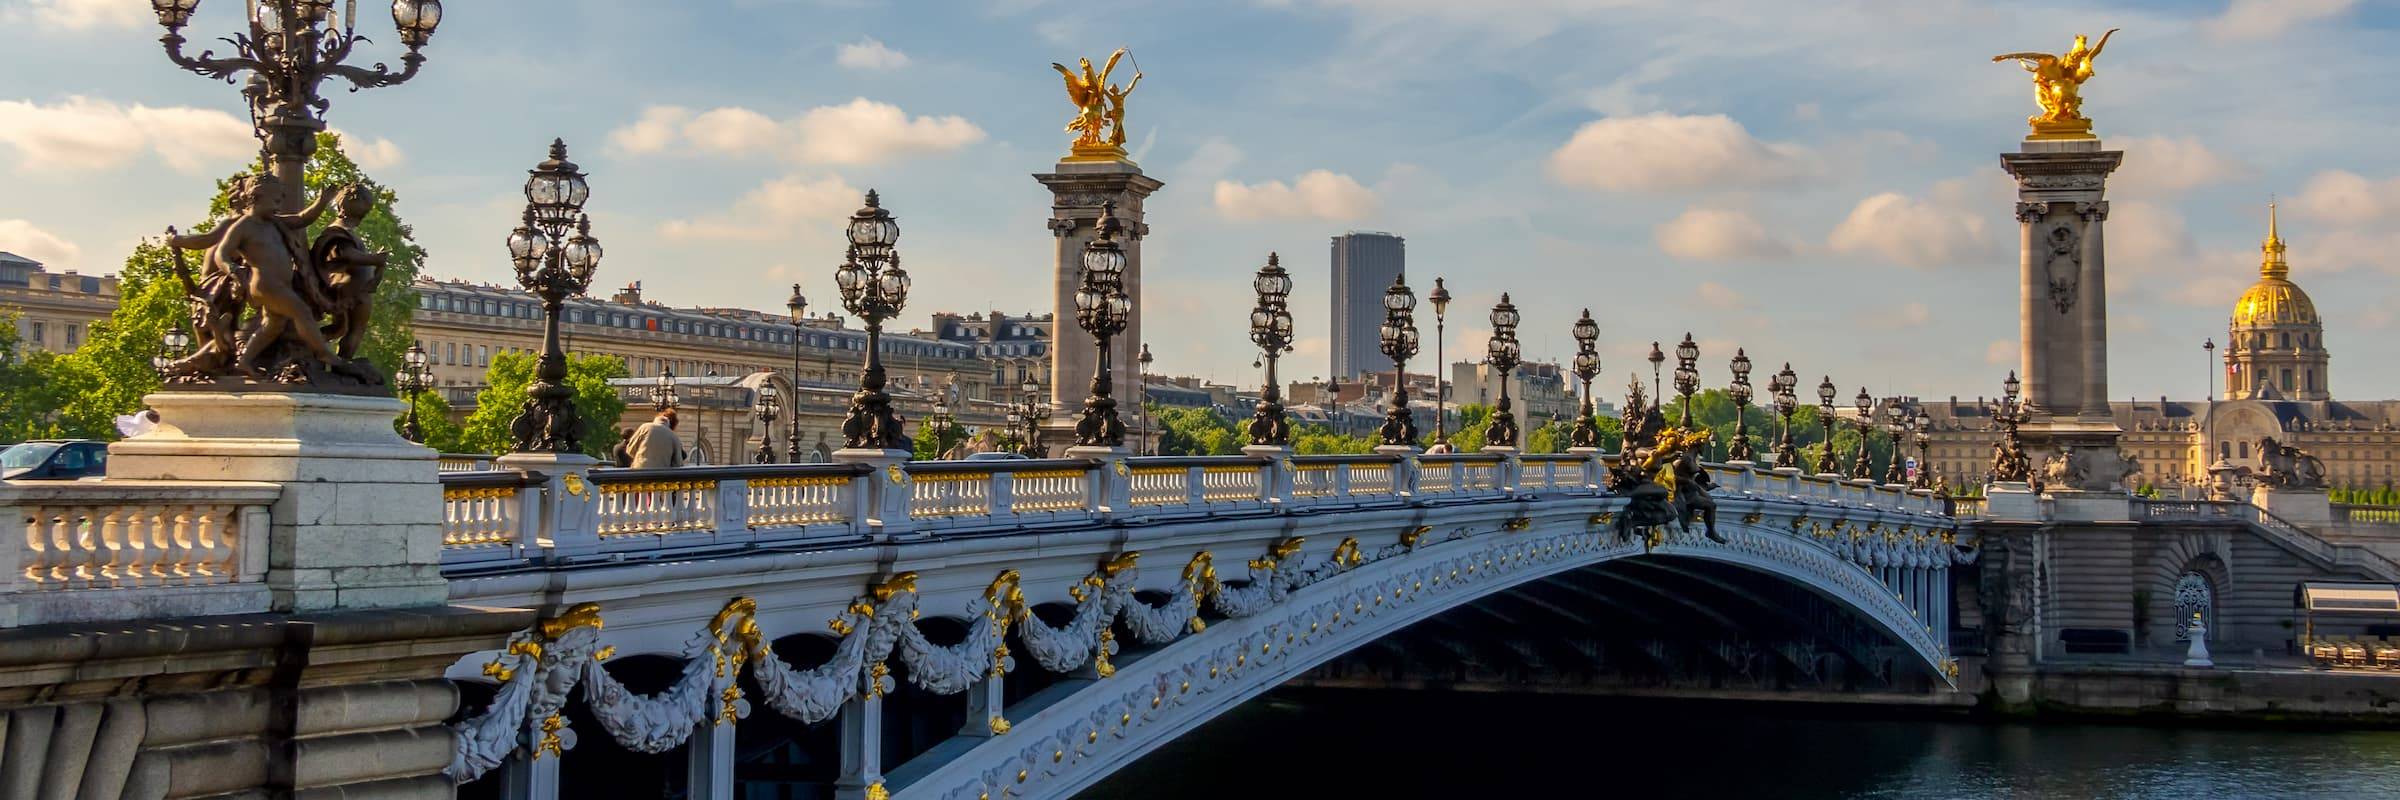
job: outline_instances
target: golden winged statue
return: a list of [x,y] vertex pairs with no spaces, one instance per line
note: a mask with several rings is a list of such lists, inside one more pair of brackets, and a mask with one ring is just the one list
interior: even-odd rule
[[1124,102],[1143,76],[1137,73],[1131,81],[1121,86],[1112,86],[1109,82],[1115,66],[1128,54],[1125,48],[1117,48],[1096,72],[1089,58],[1080,59],[1077,70],[1055,62],[1051,66],[1063,76],[1069,100],[1076,108],[1076,114],[1064,130],[1076,134],[1069,161],[1109,161],[1125,159]]
[[2029,139],[2091,139],[2091,121],[2080,113],[2080,85],[2095,74],[2093,64],[2117,29],[2112,28],[2105,32],[2097,44],[2090,43],[2085,35],[2077,34],[2069,50],[2062,54],[2023,52],[2004,54],[1992,57],[1993,62],[2015,60],[2032,75],[2041,112],[2028,118],[2032,131]]

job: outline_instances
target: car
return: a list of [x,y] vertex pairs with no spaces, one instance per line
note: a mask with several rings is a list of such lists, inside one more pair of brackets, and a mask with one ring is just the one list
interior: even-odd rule
[[1025,460],[1029,459],[1024,454],[1010,451],[991,451],[987,452],[980,452],[967,455],[964,460],[969,461],[1017,460]]
[[33,440],[10,446],[0,452],[0,480],[72,480],[102,477],[105,473],[108,443],[92,440]]

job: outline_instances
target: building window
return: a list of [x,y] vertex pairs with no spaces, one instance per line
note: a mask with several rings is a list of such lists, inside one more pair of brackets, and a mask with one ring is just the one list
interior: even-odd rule
[[2295,384],[2293,372],[2289,368],[2285,368],[2280,371],[2281,381],[2281,387],[2287,392],[2295,391]]
[[489,366],[490,356],[490,350],[489,346],[478,346],[478,361],[477,366]]
[[30,325],[29,341],[36,346],[45,346],[46,332],[46,324],[41,321],[32,321]]
[[[2305,380],[2305,387],[2307,391],[2314,392],[2318,390],[2316,377],[2313,369],[2309,369],[2304,372]],[[69,338],[72,339],[72,334]]]
[[72,351],[80,345],[80,326],[74,323],[68,323],[64,327],[65,346],[67,350]]

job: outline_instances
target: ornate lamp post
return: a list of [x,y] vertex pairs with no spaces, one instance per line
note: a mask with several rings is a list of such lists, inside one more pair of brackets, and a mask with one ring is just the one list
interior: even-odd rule
[[[418,416],[417,403],[418,396],[428,388],[427,356],[420,344],[413,343],[404,355],[404,363],[398,379],[398,389],[409,404],[403,420],[402,436],[410,442],[423,443],[425,436]],[[170,334],[170,338],[181,335],[179,331]]]
[[1342,389],[1338,376],[1330,379],[1323,385],[1323,393],[1328,419],[1337,435],[1347,436],[1343,405],[1340,396]]
[[1857,412],[1857,424],[1861,437],[1858,453],[1851,467],[1849,477],[1855,480],[1872,479],[1873,475],[1870,452],[1872,434],[1876,425],[1873,414],[1874,400],[1863,385],[1859,392],[1853,399],[1854,408]]
[[1076,446],[1120,448],[1124,445],[1124,428],[1112,394],[1111,339],[1127,327],[1132,304],[1122,285],[1126,256],[1114,238],[1122,226],[1113,215],[1114,201],[1105,203],[1096,224],[1096,235],[1086,246],[1083,256],[1082,282],[1075,299],[1079,325],[1097,341],[1098,359],[1090,393],[1076,427]]
[[663,411],[675,408],[678,403],[676,380],[670,368],[662,370],[650,392],[654,410]]
[[355,90],[400,84],[414,77],[424,60],[420,49],[428,42],[443,14],[441,0],[395,0],[390,7],[400,41],[407,49],[397,74],[379,62],[372,70],[344,64],[363,37],[355,35],[355,0],[349,0],[336,15],[333,0],[251,0],[247,30],[223,39],[235,48],[232,57],[218,58],[209,50],[196,57],[184,55],[182,30],[199,5],[199,0],[150,0],[158,21],[167,31],[160,39],[171,62],[195,74],[232,82],[238,73],[251,73],[242,90],[272,175],[281,185],[286,210],[302,209],[304,166],[317,147],[315,135],[326,127],[321,116],[328,104],[318,87],[329,78],[344,78]]
[[1404,274],[1399,274],[1383,296],[1388,320],[1379,328],[1380,351],[1394,362],[1394,384],[1386,420],[1380,431],[1382,446],[1416,448],[1418,433],[1407,399],[1406,384],[1406,362],[1419,351],[1419,334],[1414,321],[1413,311],[1417,301],[1412,289],[1406,284]]
[[1289,443],[1289,424],[1281,401],[1276,369],[1279,356],[1290,349],[1293,336],[1293,321],[1286,304],[1292,284],[1289,274],[1280,266],[1278,254],[1270,253],[1268,263],[1257,272],[1252,285],[1258,299],[1250,318],[1251,340],[1262,349],[1265,373],[1261,396],[1248,430],[1252,446],[1283,447]]
[[1774,467],[1778,469],[1789,468],[1796,469],[1801,466],[1801,458],[1792,431],[1792,420],[1799,406],[1796,394],[1797,377],[1788,362],[1771,379],[1770,388],[1773,396],[1774,410],[1781,420],[1781,432],[1777,446]]
[[775,457],[774,438],[772,434],[772,424],[777,419],[780,406],[779,391],[770,383],[761,386],[757,393],[757,417],[761,423],[762,427],[759,447],[754,455],[754,463],[763,464],[774,464]]
[[528,393],[532,400],[511,425],[515,452],[579,453],[585,422],[578,417],[571,402],[575,390],[565,384],[567,364],[561,343],[560,324],[564,301],[584,293],[603,254],[599,242],[590,235],[589,219],[582,210],[590,192],[585,176],[568,158],[563,140],[553,140],[548,158],[531,170],[523,190],[528,202],[521,225],[510,233],[507,243],[519,283],[541,300],[545,318],[544,348]]
[[2002,440],[1995,444],[1995,459],[1990,479],[1995,482],[2026,482],[2031,480],[2031,463],[2024,451],[2019,436],[2019,427],[2030,418],[2020,403],[2021,382],[2012,370],[2004,381],[2004,394],[1993,414],[1994,420],[2002,429]]
[[1833,453],[1832,430],[1835,420],[1834,400],[1839,391],[1827,376],[1816,389],[1820,400],[1818,408],[1822,440],[1822,449],[1817,466],[1817,474],[1832,474],[1836,472],[1836,461]]
[[1675,387],[1682,400],[1682,407],[1678,427],[1687,430],[1693,428],[1692,398],[1698,387],[1697,359],[1700,351],[1688,331],[1676,349],[1677,368],[1675,374]]
[[882,322],[895,316],[904,307],[912,280],[900,265],[894,245],[900,231],[893,216],[880,206],[878,192],[871,190],[865,195],[865,205],[852,215],[846,231],[849,242],[844,263],[836,270],[836,283],[845,309],[863,319],[868,337],[860,387],[854,395],[842,427],[846,448],[900,451],[910,449],[900,418],[894,412],[886,390],[887,376],[879,353]]
[[1885,473],[1883,483],[1889,485],[1906,483],[1908,479],[1904,463],[1905,444],[1909,441],[1915,417],[1907,413],[1898,402],[1887,404],[1885,415],[1888,423],[1887,427],[1892,445],[1892,451]]
[[1647,357],[1647,361],[1653,366],[1654,378],[1651,388],[1652,395],[1662,407],[1665,390],[1661,369],[1666,357],[1658,342],[1654,341],[1650,352]]
[[1582,396],[1576,421],[1570,436],[1571,447],[1579,448],[1596,448],[1600,446],[1600,437],[1595,418],[1596,410],[1592,393],[1592,383],[1601,370],[1601,363],[1596,348],[1598,326],[1586,307],[1572,328],[1573,336],[1577,343],[1577,352],[1573,361],[1573,370],[1580,383]]
[[1141,346],[1137,361],[1138,368],[1136,386],[1143,395],[1135,398],[1137,404],[1135,414],[1137,425],[1137,455],[1146,455],[1150,447],[1149,427],[1150,415],[1147,406],[1146,395],[1147,377],[1155,360],[1145,341]]
[[1926,411],[1920,409],[1913,419],[1913,441],[1919,451],[1918,468],[1912,486],[1919,489],[1934,489],[1934,468],[1930,458],[1932,419]]
[[1749,379],[1753,365],[1743,349],[1737,347],[1737,354],[1730,363],[1733,379],[1728,390],[1729,396],[1736,406],[1737,413],[1733,441],[1729,451],[1729,461],[1750,462],[1754,460],[1755,453],[1748,437],[1746,422],[1746,411],[1751,402],[1753,389]]
[[1437,325],[1436,348],[1436,366],[1434,373],[1436,378],[1437,426],[1434,438],[1435,442],[1446,442],[1446,403],[1448,392],[1446,380],[1446,371],[1448,367],[1443,355],[1445,334],[1446,308],[1452,298],[1444,285],[1444,279],[1437,277],[1435,287],[1428,297],[1433,306]]
[[1046,458],[1048,454],[1047,448],[1040,442],[1040,426],[1052,415],[1049,406],[1041,401],[1042,385],[1032,378],[1030,371],[1020,385],[1021,399],[1008,415],[1008,421],[1011,426],[1011,438],[1015,440],[1017,451],[1031,458]]
[[790,399],[792,421],[787,430],[787,463],[801,463],[803,458],[799,420],[800,398],[797,388],[800,372],[805,313],[808,303],[798,283],[793,283],[791,296],[787,301],[791,331],[792,370],[790,376],[795,387],[794,396]]
[[[172,367],[177,359],[184,354],[190,343],[190,337],[178,325],[170,328],[162,335],[162,347],[159,353],[151,359],[152,366],[163,375]],[[412,345],[412,351],[422,358],[422,349]]]
[[933,428],[936,436],[934,458],[943,459],[950,449],[950,429],[954,420],[947,392],[942,396],[936,398],[928,422]]
[[1515,332],[1521,317],[1505,291],[1500,300],[1493,308],[1489,318],[1493,331],[1487,343],[1486,359],[1499,373],[1499,395],[1485,437],[1485,449],[1518,447],[1519,427],[1513,414],[1509,386],[1511,373],[1520,364],[1521,348]]

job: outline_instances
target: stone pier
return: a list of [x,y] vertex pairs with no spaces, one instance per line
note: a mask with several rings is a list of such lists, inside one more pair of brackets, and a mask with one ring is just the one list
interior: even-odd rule
[[1124,331],[1112,339],[1113,395],[1126,405],[1141,402],[1136,363],[1142,342],[1143,276],[1142,244],[1147,235],[1145,199],[1164,184],[1144,174],[1138,165],[1124,159],[1086,160],[1071,157],[1057,163],[1053,171],[1032,176],[1051,191],[1053,216],[1047,224],[1054,237],[1054,296],[1056,312],[1050,345],[1051,370],[1050,401],[1055,410],[1045,437],[1056,449],[1072,441],[1072,429],[1099,363],[1095,341],[1076,324],[1075,296],[1081,282],[1083,249],[1096,234],[1095,224],[1105,204],[1114,202],[1114,214],[1124,228],[1118,241],[1125,254],[1124,290],[1135,300]]

